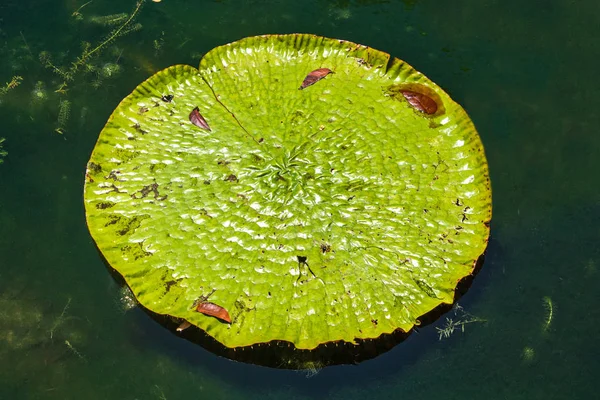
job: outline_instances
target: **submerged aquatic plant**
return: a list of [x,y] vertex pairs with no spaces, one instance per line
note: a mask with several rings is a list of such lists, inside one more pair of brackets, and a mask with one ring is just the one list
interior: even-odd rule
[[127,285],[123,285],[118,292],[117,304],[120,309],[124,313],[134,308],[138,305],[134,295],[131,290]]
[[23,79],[21,76],[16,75],[12,77],[10,81],[5,83],[3,87],[0,87],[0,96],[6,95],[8,92],[14,89],[20,85]]
[[[199,68],[177,65],[160,72],[143,83],[118,106],[101,134],[87,166],[85,189],[86,218],[90,232],[108,263],[122,275],[142,306],[178,321],[173,330],[184,320],[203,330],[228,349],[249,349],[264,343],[286,343],[303,354],[336,343],[366,343],[394,332],[409,333],[423,315],[454,301],[456,283],[472,274],[488,242],[491,200],[486,158],[479,137],[465,111],[438,87],[403,61],[363,45],[310,35],[270,35],[248,38],[214,49],[202,57]],[[459,320],[452,320],[452,330],[480,320],[463,313]],[[283,367],[298,368],[305,363],[288,363]]]
[[34,104],[38,104],[43,102],[48,99],[48,95],[46,91],[44,82],[40,81],[39,81],[35,84],[34,88],[31,93],[31,102]]
[[526,346],[523,350],[521,354],[521,358],[524,364],[529,364],[534,361],[535,355],[535,351],[532,347]]
[[449,338],[454,332],[460,330],[463,334],[465,331],[465,325],[477,322],[483,323],[488,321],[474,316],[465,311],[463,307],[458,304],[454,305],[454,318],[446,318],[446,321],[443,327],[435,327],[438,332],[439,340],[441,340],[444,338]]
[[82,53],[72,65],[72,69],[76,70],[80,67],[88,62],[88,60],[105,49],[108,45],[118,38],[139,30],[142,28],[141,24],[133,22],[139,12],[145,0],[138,0],[135,8],[131,14],[121,23],[121,25],[114,29],[99,43],[93,47],[85,48]]
[[3,149],[3,143],[5,142],[5,138],[0,138],[0,164],[2,164],[4,160],[2,159],[8,154],[6,150]]
[[59,104],[58,119],[57,121],[58,125],[55,131],[60,134],[64,134],[70,116],[71,102],[66,99],[62,99]]
[[46,51],[42,51],[39,56],[40,62],[47,68],[51,70],[58,75],[64,80],[63,85],[67,82],[73,81],[77,73],[83,69],[85,73],[95,71],[95,67],[90,64],[90,60],[97,56],[118,38],[141,29],[141,24],[134,22],[145,0],[138,0],[134,9],[130,14],[115,14],[92,20],[103,25],[119,25],[111,31],[98,43],[94,46],[89,42],[83,40],[81,53],[68,67],[56,65],[53,61],[50,53]]
[[554,317],[554,306],[551,298],[547,296],[544,296],[542,300],[543,300],[543,304],[544,308],[546,311],[546,315],[542,329],[544,332],[548,332]]
[[121,66],[115,63],[106,63],[102,66],[101,71],[101,75],[105,78],[111,78],[117,75],[121,72]]
[[124,23],[130,16],[126,13],[119,13],[115,14],[100,16],[92,16],[87,20],[91,23],[106,26],[118,25]]

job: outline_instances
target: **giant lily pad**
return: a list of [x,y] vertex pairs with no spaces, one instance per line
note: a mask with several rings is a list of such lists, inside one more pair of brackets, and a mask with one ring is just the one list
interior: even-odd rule
[[[409,65],[382,52],[350,42],[309,35],[272,35],[247,38],[207,52],[198,69],[181,64],[165,69],[145,81],[120,103],[101,133],[88,165],[85,188],[86,217],[91,234],[108,263],[122,275],[141,304],[152,312],[188,321],[228,348],[241,348],[260,343],[286,342],[303,351],[328,343],[355,343],[394,332],[410,332],[422,316],[443,304],[452,304],[457,283],[471,274],[487,245],[491,212],[491,193],[484,150],[474,126],[464,110],[441,89]],[[226,318],[197,311],[199,304],[228,313]]]

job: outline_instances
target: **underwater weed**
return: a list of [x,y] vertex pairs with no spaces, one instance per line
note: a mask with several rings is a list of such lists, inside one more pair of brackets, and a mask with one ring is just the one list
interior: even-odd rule
[[161,388],[157,385],[154,385],[155,390],[153,390],[159,400],[167,400],[167,399],[164,393]]
[[18,76],[13,76],[10,81],[5,83],[3,87],[0,87],[0,96],[7,94],[9,91],[14,89],[20,85],[23,79],[22,77],[17,75]]
[[521,358],[524,364],[529,364],[534,360],[535,356],[535,352],[533,348],[528,346],[526,346],[523,350],[521,356]]
[[4,163],[3,162],[3,157],[4,157],[8,154],[3,148],[3,143],[5,140],[4,138],[0,138],[0,164]]
[[43,66],[51,70],[56,74],[60,76],[65,82],[71,81],[73,78],[73,74],[71,73],[63,67],[56,66],[53,62],[50,53],[46,51],[42,51],[39,55],[39,59]]
[[104,26],[108,26],[117,25],[123,23],[130,16],[126,13],[117,13],[119,14],[114,14],[102,16],[93,16],[89,18],[89,22],[100,25]]
[[553,303],[551,298],[547,296],[543,296],[543,305],[546,311],[546,317],[544,321],[543,328],[543,332],[547,332],[549,329],[553,319],[554,315],[554,308]]
[[308,361],[303,363],[302,362],[301,368],[299,372],[304,373],[307,379],[311,378],[315,376],[320,372],[323,367],[323,366],[320,362],[312,361]]
[[164,43],[164,31],[162,31],[161,34],[160,38],[153,41],[153,45],[155,52],[155,57],[159,57],[158,56],[162,51],[162,50]]
[[[96,68],[88,63],[92,58],[98,55],[110,44],[118,38],[141,29],[142,25],[138,23],[133,23],[145,0],[139,0],[136,4],[135,8],[131,14],[126,13],[109,15],[104,17],[96,17],[101,19],[95,22],[105,25],[112,25],[122,23],[110,32],[106,37],[95,46],[92,46],[90,42],[83,41],[81,54],[71,63],[70,67],[59,66],[54,63],[49,52],[43,50],[39,55],[39,60],[45,67],[51,70],[62,78],[63,82],[59,90],[66,91],[66,83],[74,80],[75,76],[82,68],[84,72],[92,72]],[[75,16],[79,10],[89,3],[82,5],[73,15]]]
[[465,331],[465,325],[472,323],[479,322],[487,322],[487,320],[476,317],[472,315],[467,312],[458,304],[454,308],[454,315],[458,319],[446,318],[446,323],[442,328],[436,327],[436,329],[438,332],[439,340],[442,340],[442,338],[449,338],[455,331],[460,330],[463,334]]
[[48,97],[47,92],[46,92],[44,83],[41,81],[37,81],[34,87],[34,88],[31,93],[31,103],[34,104],[38,104],[44,102]]
[[62,135],[64,132],[70,116],[70,108],[71,104],[70,101],[65,99],[61,101],[59,105],[58,120],[58,127],[54,131]]
[[141,8],[143,4],[144,0],[139,0],[136,5],[136,7],[126,20],[118,27],[110,32],[105,39],[92,49],[86,48],[72,65],[72,70],[76,71],[90,59],[91,57],[100,52],[109,44],[119,37],[138,30],[142,27],[139,23],[131,25]]

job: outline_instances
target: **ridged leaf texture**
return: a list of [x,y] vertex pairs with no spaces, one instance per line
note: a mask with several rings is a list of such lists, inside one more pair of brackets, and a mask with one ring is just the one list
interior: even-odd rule
[[[101,133],[88,165],[85,188],[86,217],[91,234],[108,262],[122,275],[142,305],[154,312],[184,319],[205,331],[228,348],[280,340],[289,342],[299,349],[314,349],[322,343],[375,338],[398,329],[409,332],[421,317],[443,303],[452,304],[457,283],[472,272],[487,244],[491,214],[491,193],[486,160],[480,139],[466,112],[435,84],[404,62],[366,46],[310,35],[299,34],[252,37],[213,49],[202,58],[198,69],[178,64],[153,75],[119,104]],[[437,111],[431,116],[413,107],[401,92],[418,92],[437,102]],[[231,324],[196,311],[199,299],[225,308],[231,317]],[[309,72],[324,68],[333,71],[312,85],[298,90]],[[190,122],[189,115],[196,107],[212,130],[201,129]]]

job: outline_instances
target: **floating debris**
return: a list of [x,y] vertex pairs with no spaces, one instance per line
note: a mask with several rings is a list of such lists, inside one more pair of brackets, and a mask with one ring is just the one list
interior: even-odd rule
[[210,302],[202,302],[197,305],[196,311],[209,316],[213,316],[227,323],[231,323],[231,319],[229,314],[227,310],[220,306]]
[[303,81],[301,87],[300,85],[299,90],[301,90],[305,88],[314,84],[328,75],[335,72],[327,68],[320,68],[309,73]]
[[438,106],[436,102],[430,97],[426,95],[414,91],[406,90],[402,90],[401,92],[411,106],[420,111],[430,115],[436,113]]
[[187,329],[193,325],[191,323],[187,321],[183,321],[176,329],[177,332],[180,332],[186,329]]
[[198,107],[195,107],[189,115],[189,120],[196,126],[202,129],[209,131],[211,131],[210,127],[209,126],[204,118],[200,113]]

